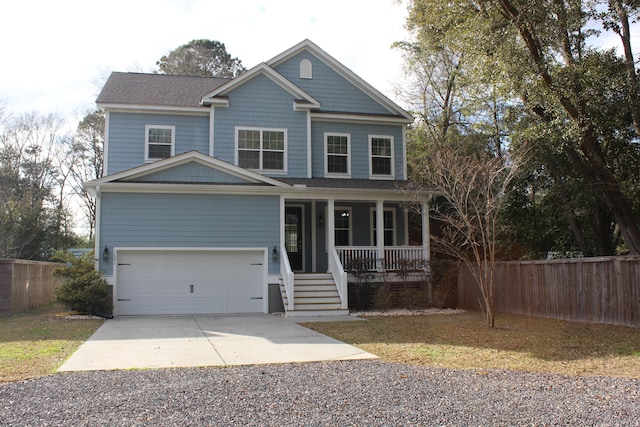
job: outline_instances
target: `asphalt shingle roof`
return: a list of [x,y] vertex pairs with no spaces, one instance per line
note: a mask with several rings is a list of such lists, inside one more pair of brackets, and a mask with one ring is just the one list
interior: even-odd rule
[[185,107],[200,107],[199,103],[202,97],[230,80],[221,78],[184,76],[153,74],[113,72],[105,84],[96,101],[99,104],[153,105],[160,106]]

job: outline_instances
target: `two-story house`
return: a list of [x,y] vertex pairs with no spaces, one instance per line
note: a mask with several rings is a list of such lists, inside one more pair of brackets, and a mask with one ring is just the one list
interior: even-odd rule
[[[270,302],[281,298],[289,315],[344,313],[348,306],[346,265],[356,258],[374,270],[393,270],[400,259],[425,260],[429,258],[427,205],[430,193],[408,190],[405,131],[413,117],[307,39],[288,50],[232,79],[226,79],[115,72],[110,76],[96,102],[106,113],[105,177],[84,184],[97,198],[96,253],[99,257],[99,269],[113,287],[115,315],[268,312]],[[407,203],[422,206],[422,244],[409,247]]]

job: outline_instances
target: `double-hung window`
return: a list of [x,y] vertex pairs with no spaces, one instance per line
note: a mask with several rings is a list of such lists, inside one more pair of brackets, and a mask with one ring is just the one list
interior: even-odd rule
[[334,212],[335,212],[334,222],[335,238],[335,246],[350,246],[352,241],[351,224],[352,224],[351,217],[351,208],[341,208],[337,207]]
[[350,144],[350,134],[338,133],[325,133],[325,176],[344,177],[350,177],[351,169],[350,165],[351,161]]
[[[383,212],[384,246],[396,246],[395,221],[395,208],[384,208]],[[372,246],[377,246],[377,211],[375,208],[371,208],[371,242]]]
[[269,171],[286,172],[286,146],[287,132],[283,129],[236,128],[237,165],[244,168],[260,171]]
[[145,125],[145,161],[153,161],[167,158],[174,155],[175,145],[175,126],[157,125]]
[[393,139],[393,137],[389,136],[369,135],[369,142],[370,166],[370,176],[373,178],[387,178],[392,179],[394,175]]

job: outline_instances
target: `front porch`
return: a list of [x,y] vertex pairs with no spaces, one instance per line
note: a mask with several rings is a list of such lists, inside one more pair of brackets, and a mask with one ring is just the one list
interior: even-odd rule
[[409,219],[409,208],[405,195],[404,200],[349,201],[328,199],[304,201],[300,200],[283,200],[282,239],[279,249],[280,271],[280,287],[285,310],[289,316],[348,314],[348,273],[386,276],[395,272],[424,271],[430,258],[429,238],[428,206],[426,201],[420,202],[418,230],[413,231]]

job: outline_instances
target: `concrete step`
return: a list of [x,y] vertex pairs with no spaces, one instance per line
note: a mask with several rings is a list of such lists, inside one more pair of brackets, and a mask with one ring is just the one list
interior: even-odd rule
[[303,304],[340,304],[341,300],[340,300],[339,296],[327,297],[297,297],[296,295],[295,302],[296,306]]
[[341,305],[339,302],[335,303],[298,303],[296,300],[295,307],[295,311],[323,310],[341,310]]
[[287,317],[299,317],[332,316],[342,316],[349,315],[349,309],[336,309],[334,310],[304,310],[300,311],[296,310],[287,312]]
[[328,290],[298,290],[296,289],[294,293],[294,298],[309,298],[316,297],[320,298],[329,297],[340,297],[336,289]]

